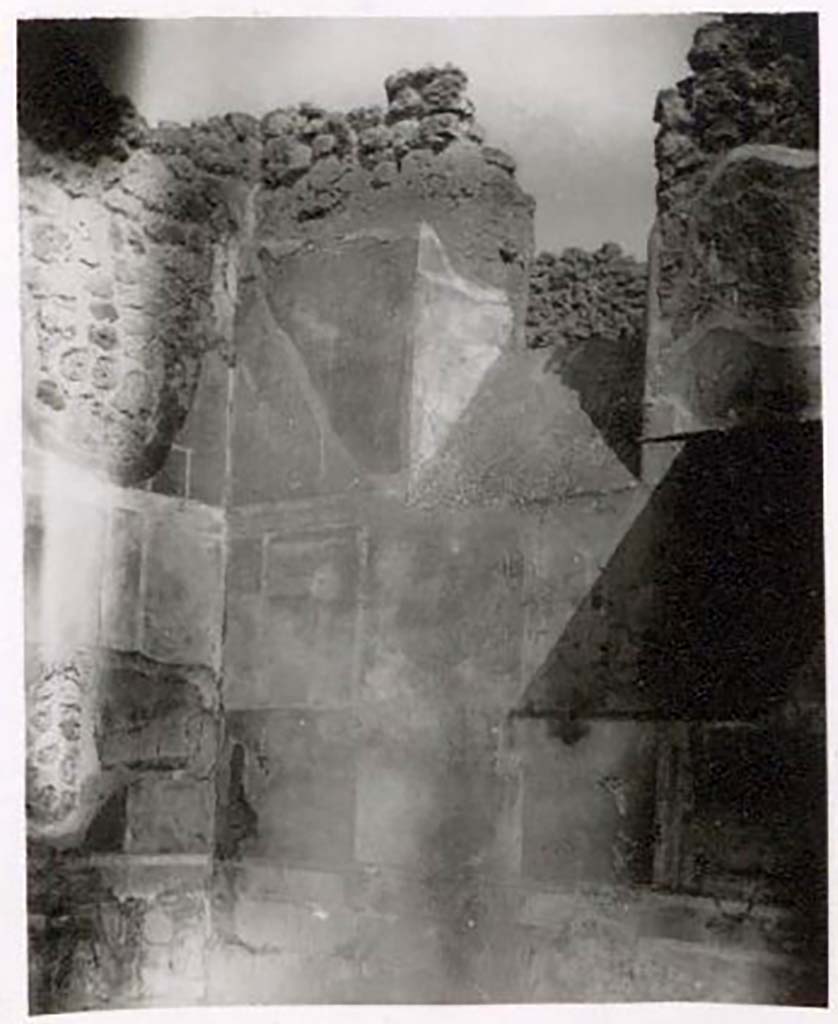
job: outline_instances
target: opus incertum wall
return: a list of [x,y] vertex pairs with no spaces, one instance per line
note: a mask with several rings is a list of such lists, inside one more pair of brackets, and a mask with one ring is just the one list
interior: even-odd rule
[[[205,356],[229,345],[237,279],[236,244],[242,216],[244,185],[226,186],[189,162],[167,161],[149,148],[131,111],[117,104],[111,133],[97,139],[67,139],[76,112],[62,108],[62,96],[29,83],[21,95],[20,185],[27,562],[28,809],[31,836],[67,845],[78,844],[99,808],[136,768],[103,753],[104,710],[114,671],[113,652],[194,666],[211,677],[220,664],[222,521],[218,511],[166,509],[166,499],[139,490],[163,465],[192,405]],[[107,113],[115,103],[88,68],[85,86],[86,103]],[[204,685],[207,715],[216,700]]]

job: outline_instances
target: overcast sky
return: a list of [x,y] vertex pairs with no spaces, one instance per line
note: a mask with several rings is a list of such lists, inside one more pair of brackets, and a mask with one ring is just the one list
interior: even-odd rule
[[611,239],[642,257],[654,212],[653,111],[656,93],[690,73],[684,59],[695,29],[706,17],[683,15],[593,17],[446,19],[219,19],[143,21],[138,26],[122,85],[148,120],[189,120],[236,109],[260,115],[274,108],[307,99],[334,109],[384,102],[383,79],[398,68],[450,61],[465,69],[479,120],[487,130],[487,141],[511,152],[518,159],[518,180],[536,199],[537,246],[557,250],[569,245],[594,246]]

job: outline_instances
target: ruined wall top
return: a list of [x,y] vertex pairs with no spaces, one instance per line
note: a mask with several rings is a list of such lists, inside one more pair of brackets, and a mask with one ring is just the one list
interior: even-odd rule
[[230,113],[185,125],[164,121],[152,128],[127,98],[112,96],[91,64],[75,52],[70,60],[53,46],[53,53],[23,54],[18,124],[22,138],[21,171],[25,174],[43,170],[48,154],[60,154],[85,164],[94,164],[103,158],[123,160],[140,147],[161,156],[185,174],[189,163],[196,169],[215,176],[234,176],[272,188],[291,186],[325,162],[331,174],[317,173],[322,178],[358,169],[371,172],[373,185],[385,185],[397,174],[405,157],[414,150],[437,155],[454,144],[513,177],[516,163],[511,156],[484,144],[484,131],[476,121],[474,104],[466,95],[467,75],[451,64],[398,71],[385,80],[386,106],[359,107],[342,113],[307,102],[277,108],[260,119],[248,113]]
[[25,385],[28,435],[102,468],[119,481],[140,481],[158,471],[192,404],[203,357],[213,349],[234,360],[233,319],[240,278],[247,278],[254,253],[274,244],[323,243],[371,228],[415,234],[420,222],[433,222],[458,270],[506,291],[522,324],[527,265],[532,247],[532,201],[515,183],[513,159],[485,145],[466,90],[466,73],[450,65],[396,72],[385,83],[386,106],[335,112],[307,103],[276,109],[261,118],[235,112],[185,126],[167,122],[151,127],[128,99],[113,96],[93,66],[67,40],[39,37],[35,47],[23,36],[19,64],[19,160],[21,179]]
[[[745,144],[779,145],[793,148],[816,149],[818,145],[818,64],[817,15],[805,14],[766,15],[727,15],[698,29],[687,59],[693,74],[658,94],[653,118],[660,127],[655,142],[655,161],[658,173],[657,200],[664,245],[677,254],[685,246],[688,216],[686,208],[705,184],[712,168],[726,152]],[[681,262],[675,257],[661,268],[661,299],[665,306]]]
[[664,437],[749,424],[817,418],[820,408],[820,319],[818,125],[818,26],[816,14],[727,15],[698,29],[687,58],[693,74],[659,95],[653,117],[660,127],[655,143],[658,213],[650,247],[650,301],[647,338],[646,438]]

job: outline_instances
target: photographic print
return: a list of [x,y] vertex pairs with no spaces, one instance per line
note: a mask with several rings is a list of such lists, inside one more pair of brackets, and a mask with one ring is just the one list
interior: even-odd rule
[[697,1002],[827,1006],[827,873],[823,454],[821,417],[818,14],[752,13],[542,18],[250,18],[17,20],[17,97],[24,504],[27,902],[30,1013],[198,1006]]

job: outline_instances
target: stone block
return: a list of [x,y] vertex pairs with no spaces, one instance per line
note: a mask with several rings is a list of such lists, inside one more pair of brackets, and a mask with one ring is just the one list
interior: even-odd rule
[[188,932],[208,933],[209,919],[208,891],[212,880],[213,868],[211,855],[204,854],[185,857],[152,856],[148,857],[104,857],[97,861],[96,870],[106,888],[111,891],[120,903],[132,906],[145,906],[145,914],[160,913],[169,920],[175,933]]
[[100,724],[97,736],[98,755],[103,767],[125,766],[137,769],[188,769],[194,776],[205,777],[210,774],[217,755],[219,738],[217,715],[204,702],[204,697],[196,686],[174,672],[160,671],[157,666],[132,666],[124,665],[103,671],[99,706]]

